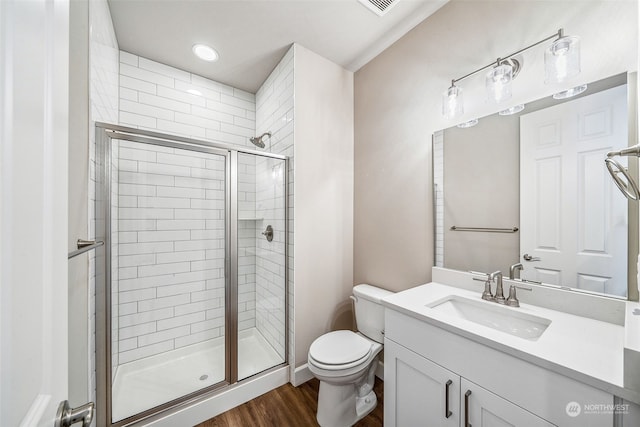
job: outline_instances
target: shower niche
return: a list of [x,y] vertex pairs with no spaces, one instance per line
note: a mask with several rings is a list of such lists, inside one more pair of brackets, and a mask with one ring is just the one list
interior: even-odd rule
[[[286,363],[287,206],[286,187],[287,159],[283,156],[112,125],[98,124],[96,137],[99,155],[96,164],[99,180],[96,196],[96,235],[104,235],[106,249],[98,255],[97,269],[104,269],[104,279],[97,282],[96,305],[98,311],[96,337],[98,396],[108,426],[124,425],[239,382]],[[268,225],[272,227],[272,240],[267,240],[263,234]]]

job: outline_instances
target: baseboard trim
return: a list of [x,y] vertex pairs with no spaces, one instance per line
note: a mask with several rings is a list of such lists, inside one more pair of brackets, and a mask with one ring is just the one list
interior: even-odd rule
[[291,379],[291,384],[297,387],[313,378],[314,377],[308,367],[308,363],[306,363],[294,369],[293,375]]

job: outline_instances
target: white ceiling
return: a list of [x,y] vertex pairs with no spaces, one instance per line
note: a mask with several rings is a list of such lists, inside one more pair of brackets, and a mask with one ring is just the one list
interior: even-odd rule
[[[265,80],[292,43],[296,42],[351,71],[357,70],[442,6],[448,0],[400,0],[381,18],[355,0],[108,0],[120,49],[254,93]],[[218,62],[208,63],[194,57],[190,48],[197,43],[209,44],[220,53]]]

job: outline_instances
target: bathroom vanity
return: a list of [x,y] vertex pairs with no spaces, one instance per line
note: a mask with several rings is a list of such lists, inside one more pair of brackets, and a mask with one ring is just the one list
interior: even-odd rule
[[[640,393],[637,387],[639,348],[632,332],[640,317],[632,314],[640,305],[636,303],[569,292],[558,289],[532,286],[532,292],[522,292],[520,308],[513,308],[481,300],[482,283],[474,280],[471,274],[434,267],[433,282],[395,294],[383,300],[385,307],[385,426],[411,426],[415,425],[477,427],[510,425],[528,427],[544,426],[615,427],[640,426]],[[506,290],[513,283],[505,280]]]

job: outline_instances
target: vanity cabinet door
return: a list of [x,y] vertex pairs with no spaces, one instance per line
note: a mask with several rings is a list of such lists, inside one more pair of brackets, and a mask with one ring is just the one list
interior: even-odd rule
[[460,392],[461,406],[461,416],[460,427],[552,427],[554,425],[495,394],[461,377],[461,388]]
[[423,357],[389,339],[385,339],[384,388],[384,427],[446,427],[458,427],[460,420],[460,377]]

